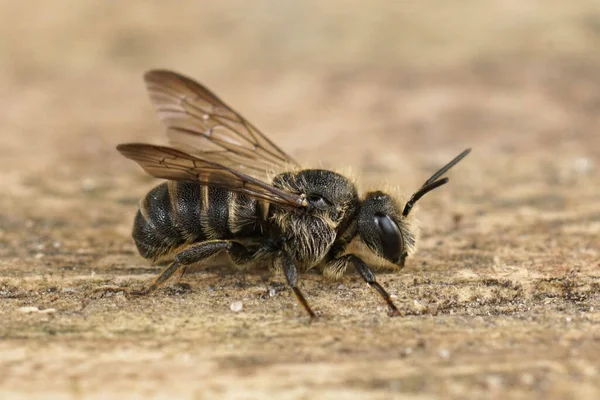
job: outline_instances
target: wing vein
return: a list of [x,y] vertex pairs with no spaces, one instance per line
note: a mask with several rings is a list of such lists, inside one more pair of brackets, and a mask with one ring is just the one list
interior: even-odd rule
[[[264,180],[269,169],[298,165],[295,161],[278,147],[247,120],[228,106],[208,89],[195,81],[171,71],[161,70],[153,70],[146,73],[145,78],[150,97],[166,127],[171,145],[201,158],[205,158],[229,168],[243,170]],[[214,148],[224,150],[218,154]]]

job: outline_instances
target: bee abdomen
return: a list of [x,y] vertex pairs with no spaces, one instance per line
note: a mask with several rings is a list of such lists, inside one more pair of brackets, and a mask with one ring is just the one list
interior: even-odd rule
[[171,254],[183,245],[211,239],[229,239],[234,237],[251,236],[258,230],[260,210],[257,201],[246,196],[234,193],[222,188],[207,187],[195,182],[177,181],[170,181],[159,185],[150,191],[140,203],[134,222],[133,237],[139,252],[145,258],[156,260]]
[[202,228],[205,235],[211,239],[228,239],[232,237],[228,224],[229,214],[229,208],[228,203],[232,195],[230,191],[222,188],[210,187],[202,187],[203,195],[202,220]]
[[186,242],[175,225],[173,211],[167,182],[154,188],[140,201],[138,211],[135,217],[132,235],[139,252],[144,258],[155,259],[160,258]]
[[261,209],[256,200],[242,194],[235,193],[223,188],[207,187],[203,187],[202,226],[204,235],[209,239],[229,239],[237,237],[245,237],[254,235],[258,231]]
[[203,197],[203,193],[207,189],[200,184],[195,182],[177,181],[167,182],[172,210],[174,215],[173,222],[177,230],[187,243],[192,243],[198,241],[208,239],[202,227],[201,222],[203,218],[201,210],[205,207],[208,200]]

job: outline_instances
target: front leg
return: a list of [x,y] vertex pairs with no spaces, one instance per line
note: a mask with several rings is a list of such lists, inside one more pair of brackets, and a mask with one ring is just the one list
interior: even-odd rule
[[156,290],[172,277],[176,273],[183,275],[187,267],[200,262],[214,255],[222,250],[226,250],[234,263],[238,266],[242,266],[254,260],[253,259],[254,253],[250,251],[243,245],[235,241],[217,240],[212,240],[199,243],[191,246],[183,250],[175,256],[174,262],[167,267],[154,281],[146,290],[133,293],[139,295],[146,295]]
[[312,310],[310,306],[304,296],[300,290],[297,286],[298,277],[296,264],[288,252],[282,251],[280,261],[282,264],[287,283],[292,289],[297,299],[300,304],[305,310],[309,315],[311,319],[316,317],[316,314]]
[[400,314],[397,308],[392,301],[390,296],[384,288],[377,282],[374,274],[365,262],[354,254],[347,254],[329,261],[323,269],[323,274],[327,277],[336,278],[343,274],[349,265],[352,264],[364,280],[373,288],[378,292],[386,303],[390,311],[389,316],[399,316]]
[[400,260],[397,265],[401,268],[398,269],[403,269],[405,266],[406,259],[408,256],[408,252],[404,252],[401,256]]

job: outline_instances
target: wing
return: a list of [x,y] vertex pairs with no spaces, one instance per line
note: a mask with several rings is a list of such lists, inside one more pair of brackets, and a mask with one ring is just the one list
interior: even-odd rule
[[135,161],[149,174],[155,177],[171,180],[180,180],[195,181],[208,186],[223,188],[271,203],[295,208],[306,207],[307,203],[305,197],[276,188],[262,181],[214,162],[169,147],[146,144],[131,143],[133,144],[121,144],[117,146],[117,150],[126,157]]
[[280,149],[255,127],[228,106],[209,90],[191,79],[167,70],[150,70],[144,77],[151,100],[156,108],[161,119],[168,127],[167,133],[172,145],[190,154],[196,155],[204,160],[212,162],[256,176],[265,177],[268,170],[290,164],[298,165],[293,159]]

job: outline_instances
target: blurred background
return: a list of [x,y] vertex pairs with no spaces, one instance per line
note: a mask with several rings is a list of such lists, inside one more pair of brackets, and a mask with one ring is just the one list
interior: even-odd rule
[[[221,378],[219,390],[262,371],[275,359],[295,371],[272,380],[266,368],[265,394],[273,384],[295,386],[299,380],[330,390],[310,363],[316,361],[328,374],[370,391],[390,388],[471,394],[503,386],[554,392],[564,399],[576,388],[589,399],[598,394],[598,331],[600,203],[600,3],[596,0],[329,1],[245,0],[158,2],[141,1],[0,1],[0,297],[9,305],[0,311],[0,386],[28,391],[34,376],[42,388],[104,388],[107,381],[129,390],[133,379],[142,387],[169,392],[175,388],[157,382],[176,379],[199,385]],[[256,294],[263,283],[254,275],[244,287],[236,276],[208,273],[190,279],[192,290],[186,297],[165,290],[149,301],[100,296],[92,290],[103,285],[149,282],[158,270],[137,255],[129,233],[138,200],[157,183],[114,149],[118,143],[133,141],[165,143],[164,130],[148,99],[141,76],[152,68],[170,68],[203,83],[298,160],[308,165],[351,166],[366,187],[395,184],[408,194],[465,147],[474,151],[450,173],[452,183],[420,201],[423,232],[420,251],[401,274],[378,275],[410,317],[389,321],[369,289],[355,274],[339,286],[309,274],[301,279],[309,297],[325,315],[338,317],[334,324],[304,326],[291,298],[266,300]],[[45,321],[17,310],[31,305],[59,310]],[[244,313],[231,317],[228,294],[244,300]],[[348,379],[341,365],[357,372]]]
[[[17,204],[19,218],[78,209],[102,220],[112,199],[131,204],[155,183],[115,151],[116,144],[129,141],[165,142],[164,131],[148,100],[142,80],[144,71],[154,68],[170,68],[204,83],[298,160],[308,165],[351,166],[367,187],[387,182],[409,191],[465,147],[475,150],[456,172],[451,194],[459,213],[475,208],[513,208],[517,197],[530,196],[529,206],[537,200],[527,191],[545,189],[541,206],[566,207],[565,201],[552,197],[557,185],[578,185],[597,170],[600,144],[600,52],[600,7],[596,1],[498,1],[494,2],[384,1],[366,3],[358,1],[262,1],[181,2],[176,5],[142,1],[114,2],[57,0],[52,2],[0,1],[0,180],[9,194],[0,200],[7,210]],[[146,185],[125,198],[118,189],[142,182]],[[98,195],[81,202],[77,196],[83,189]],[[441,193],[429,204],[447,204],[450,199]],[[446,211],[436,215],[432,206],[432,218],[453,218]],[[129,225],[120,227],[123,237],[128,237]],[[39,196],[48,201],[40,208]],[[64,200],[73,195],[73,204]]]
[[291,153],[308,163],[326,159],[339,163],[348,161],[368,171],[390,169],[410,174],[410,165],[402,161],[416,153],[438,164],[468,145],[477,149],[477,154],[510,152],[525,147],[536,152],[557,145],[574,157],[595,157],[588,143],[598,137],[600,15],[600,5],[592,0],[569,3],[562,1],[403,1],[391,2],[330,1],[243,1],[159,3],[141,1],[115,2],[57,0],[52,2],[0,2],[0,93],[1,113],[0,160],[4,180],[18,169],[61,175],[113,173],[128,165],[112,148],[124,140],[162,140],[162,130],[147,99],[141,77],[150,68],[171,68],[204,83]]

